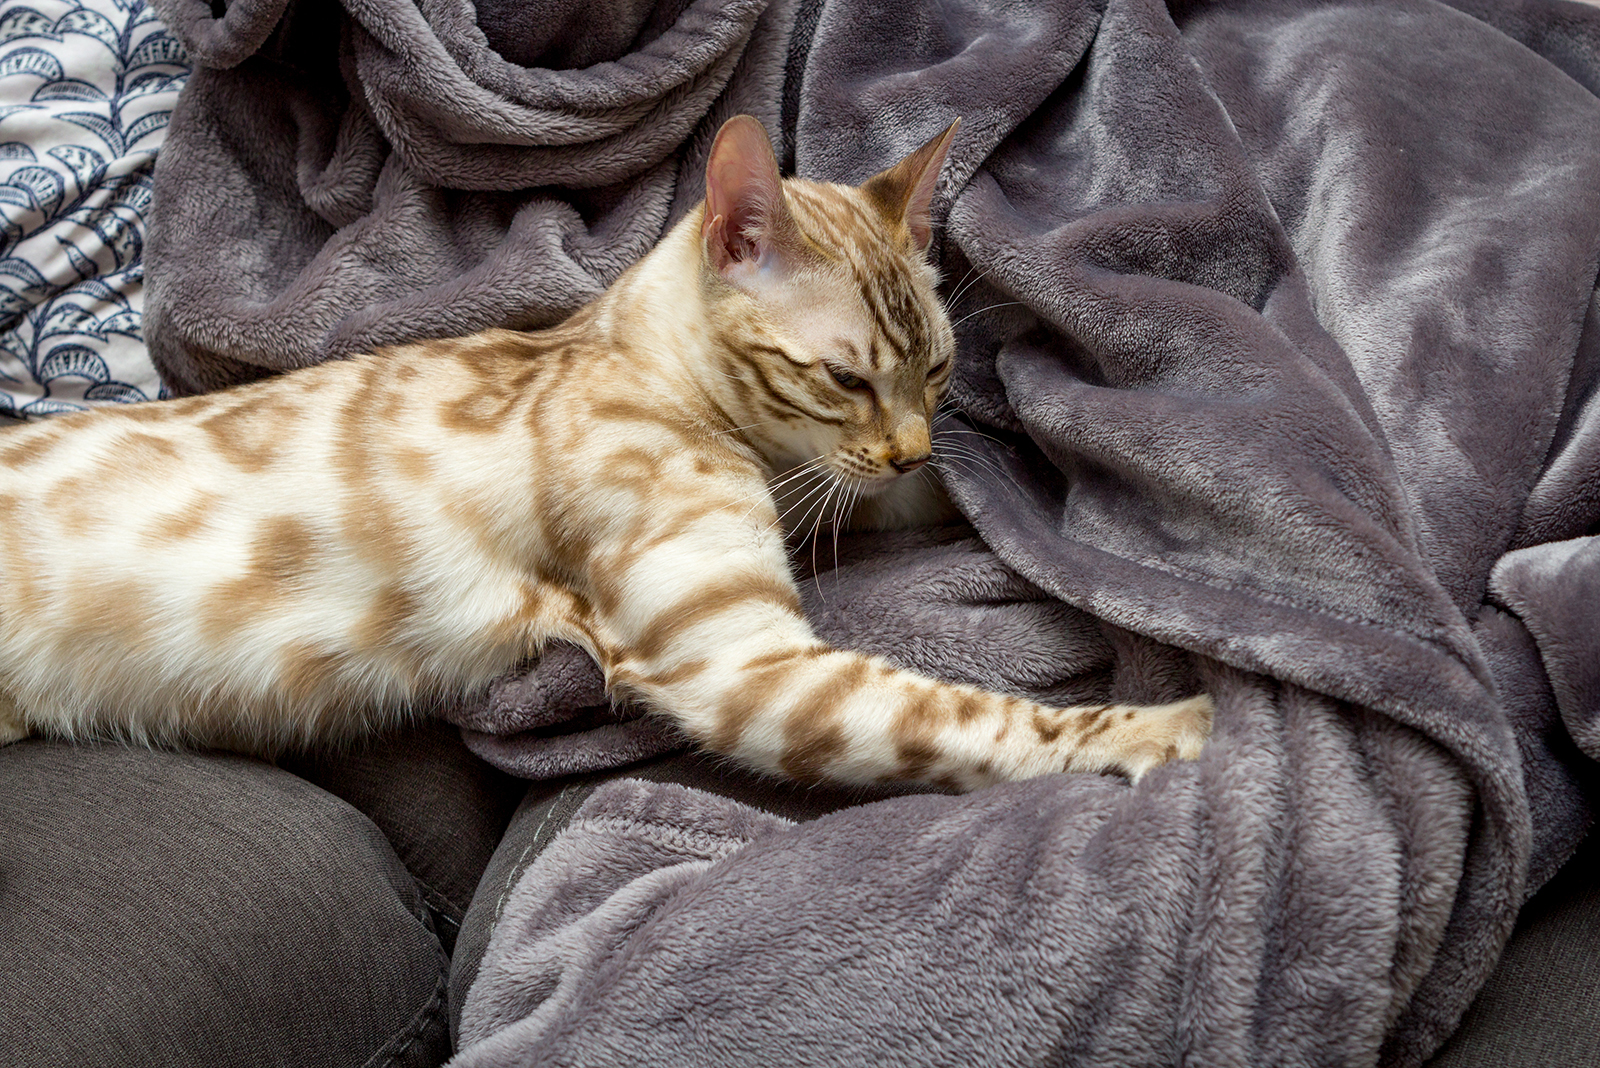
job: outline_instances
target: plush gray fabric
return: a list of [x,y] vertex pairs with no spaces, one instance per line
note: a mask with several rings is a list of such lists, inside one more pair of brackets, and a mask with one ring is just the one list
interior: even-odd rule
[[830,812],[905,793],[920,792],[916,787],[903,784],[867,786],[826,783],[800,783],[773,779],[711,754],[689,749],[631,765],[627,769],[534,782],[529,787],[498,847],[483,871],[476,894],[462,922],[451,965],[449,996],[452,1035],[459,1036],[461,1014],[489,943],[508,903],[525,902],[528,895],[510,893],[530,865],[538,862],[545,848],[561,833],[595,790],[620,777],[691,788],[792,820],[813,819]]
[[636,707],[614,707],[605,692],[603,675],[587,654],[574,645],[562,642],[549,645],[536,663],[493,682],[485,693],[469,695],[458,705],[444,711],[446,718],[460,726],[464,741],[473,752],[504,770],[531,779],[545,779],[611,768],[663,753],[687,744],[667,720],[643,716]]
[[1600,604],[1600,537],[1594,536],[1524,548],[1508,554],[1500,560],[1491,576],[1491,590],[1508,608],[1522,619],[1536,642],[1568,733],[1590,758],[1600,759],[1600,628],[1594,625],[1595,606]]
[[[587,61],[585,69],[525,68],[503,59],[476,24],[470,0],[350,0],[348,16],[321,0],[258,0],[230,5],[220,20],[202,0],[167,0],[156,6],[189,46],[198,70],[173,116],[158,180],[162,203],[152,220],[145,259],[149,282],[146,336],[163,379],[174,392],[196,392],[404,340],[465,334],[494,325],[549,326],[599,293],[701,197],[704,156],[721,121],[744,110],[777,127],[793,0],[701,0],[659,6],[684,9],[676,20],[640,19],[638,0],[511,2],[477,4],[484,25],[528,28],[500,45],[531,60],[545,55],[536,30],[566,20],[598,28],[593,49],[547,58]],[[615,28],[639,24],[633,51]]]
[[[904,796],[792,826],[703,793],[639,784],[601,788],[509,894],[461,1022],[462,1064],[1417,1064],[1445,1040],[1487,975],[1525,897],[1567,857],[1592,819],[1600,463],[1600,325],[1593,307],[1600,241],[1600,12],[1573,4],[1320,0],[874,3],[593,5],[584,40],[573,37],[575,3],[544,3],[522,20],[484,2],[475,30],[463,0],[351,0],[339,48],[302,7],[272,32],[273,5],[235,6],[219,24],[197,0],[164,4],[206,68],[197,72],[169,129],[149,247],[151,345],[176,387],[205,388],[403,338],[552,321],[605,285],[693,201],[709,132],[733,109],[762,116],[803,175],[857,181],[963,117],[935,206],[963,342],[954,396],[974,426],[948,479],[971,528],[855,543],[819,549],[807,603],[825,635],[928,671],[1065,701],[1077,693],[1160,700],[1202,684],[1218,697],[1216,737],[1202,758],[1140,782],[1067,775],[956,797]],[[565,652],[457,710],[478,750],[523,773],[551,774],[630,759],[675,741],[609,712]]]

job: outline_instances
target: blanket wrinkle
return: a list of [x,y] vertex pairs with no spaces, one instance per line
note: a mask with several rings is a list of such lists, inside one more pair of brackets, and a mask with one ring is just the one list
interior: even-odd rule
[[[1522,902],[1573,852],[1600,801],[1600,304],[1600,10],[1557,0],[1185,0],[956,0],[904,8],[863,0],[540,0],[527,22],[500,2],[352,0],[319,16],[303,4],[160,0],[199,63],[168,128],[147,252],[150,351],[174,390],[193,392],[416,337],[549,325],[598,293],[697,202],[708,141],[726,116],[755,113],[803,176],[855,182],[962,117],[935,203],[936,252],[960,326],[948,486],[969,524],[805,547],[796,563],[807,611],[824,637],[931,674],[1052,701],[1169,699],[1204,687],[1218,698],[1215,736],[1201,758],[1128,784],[1107,776],[1053,776],[963,796],[904,795],[790,826],[711,794],[633,781],[600,789],[511,890],[465,1010],[457,1064],[1420,1064],[1445,1040],[1489,972]],[[683,744],[663,721],[610,705],[598,670],[574,647],[551,646],[538,661],[445,709],[480,755],[530,778],[614,767]],[[692,845],[731,826],[726,851]]]
[[1498,696],[1516,735],[1530,813],[1539,815],[1532,823],[1529,868],[1525,883],[1531,889],[1542,886],[1568,858],[1573,847],[1591,828],[1598,787],[1591,764],[1586,760],[1581,727],[1564,717],[1554,681],[1561,665],[1543,656],[1538,642],[1524,619],[1493,604],[1484,604],[1473,623],[1474,633],[1489,662]]
[[1559,712],[1573,741],[1593,759],[1600,760],[1600,631],[1587,625],[1592,606],[1600,602],[1600,535],[1519,549],[1500,559],[1489,580],[1493,597],[1518,617],[1534,638]]
[[226,5],[221,17],[217,17],[212,5],[196,2],[160,6],[161,20],[180,36],[195,63],[218,69],[231,69],[258,51],[278,26],[293,0],[236,0]]
[[[218,21],[201,0],[164,0],[158,6],[171,27],[197,50],[196,89],[181,99],[171,122],[183,130],[158,165],[165,206],[151,225],[146,255],[152,293],[147,325],[152,358],[174,393],[197,392],[416,338],[464,335],[492,326],[550,326],[601,292],[699,198],[705,155],[721,119],[748,111],[776,130],[795,0],[698,0],[640,51],[580,70],[523,69],[491,52],[466,0],[417,5],[352,0],[338,17],[309,13],[305,5],[234,6]],[[605,23],[607,10],[591,3],[587,17]],[[609,0],[626,13],[634,0]],[[272,56],[252,54],[270,42]],[[340,31],[330,50],[330,23]]]
[[1600,466],[1600,288],[1590,297],[1567,391],[1567,399],[1540,478],[1529,493],[1517,532],[1508,547],[1512,551],[1600,532],[1600,480],[1593,478],[1593,471]]

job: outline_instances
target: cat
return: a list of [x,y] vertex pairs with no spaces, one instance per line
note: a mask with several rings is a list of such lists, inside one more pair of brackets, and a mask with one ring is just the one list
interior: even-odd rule
[[782,178],[762,124],[742,115],[721,127],[707,159],[705,200],[601,296],[555,328],[405,344],[210,394],[56,417],[0,435],[0,744],[33,734],[69,739],[110,736],[145,744],[206,745],[271,755],[290,745],[338,741],[391,725],[440,700],[484,686],[558,637],[580,644],[603,668],[612,693],[641,699],[704,746],[766,771],[806,780],[920,780],[962,790],[1065,770],[1143,772],[1202,749],[1212,709],[1205,695],[1165,705],[1061,708],[921,677],[877,658],[825,646],[806,623],[788,563],[779,505],[825,490],[858,499],[854,522],[885,527],[939,514],[941,494],[924,470],[932,455],[930,420],[949,380],[956,345],[928,257],[931,197],[956,125],[858,187]]

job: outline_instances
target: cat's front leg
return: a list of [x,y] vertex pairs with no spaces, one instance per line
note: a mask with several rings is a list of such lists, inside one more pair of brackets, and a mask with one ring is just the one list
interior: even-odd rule
[[1162,706],[1108,704],[1057,710],[1025,699],[924,678],[878,658],[832,648],[817,639],[804,617],[775,526],[755,524],[731,511],[720,515],[701,515],[683,535],[661,539],[632,559],[596,619],[595,642],[613,686],[643,699],[711,749],[789,777],[859,782],[913,780],[966,788],[1062,771],[1119,771],[1136,779],[1160,763],[1197,756],[1210,731],[1211,702],[1205,695]]
[[1059,709],[1016,697],[941,682],[898,669],[882,659],[814,644],[787,646],[754,642],[728,649],[729,664],[632,674],[630,688],[675,717],[704,745],[760,768],[803,780],[829,779],[848,782],[919,781],[965,790],[1058,772],[1119,772],[1135,780],[1164,763],[1198,757],[1211,730],[1212,702],[1205,694],[1161,706],[1115,704]]

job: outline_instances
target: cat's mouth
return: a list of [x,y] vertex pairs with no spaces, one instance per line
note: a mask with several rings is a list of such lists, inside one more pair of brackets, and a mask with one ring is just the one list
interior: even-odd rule
[[863,465],[845,467],[829,464],[827,471],[829,478],[846,494],[855,498],[875,496],[886,491],[906,475],[890,467],[868,468]]
[[781,524],[792,533],[845,525],[857,504],[865,499],[877,496],[899,479],[899,473],[874,471],[859,462],[841,463],[837,454],[823,454],[769,480]]
[[873,496],[886,491],[903,479],[909,477],[909,472],[905,473],[890,469],[882,472],[875,478],[860,481],[859,491],[866,495]]
[[874,462],[858,451],[843,449],[826,456],[821,466],[834,481],[847,488],[861,492],[875,493],[891,484],[900,477],[900,472],[890,466]]

